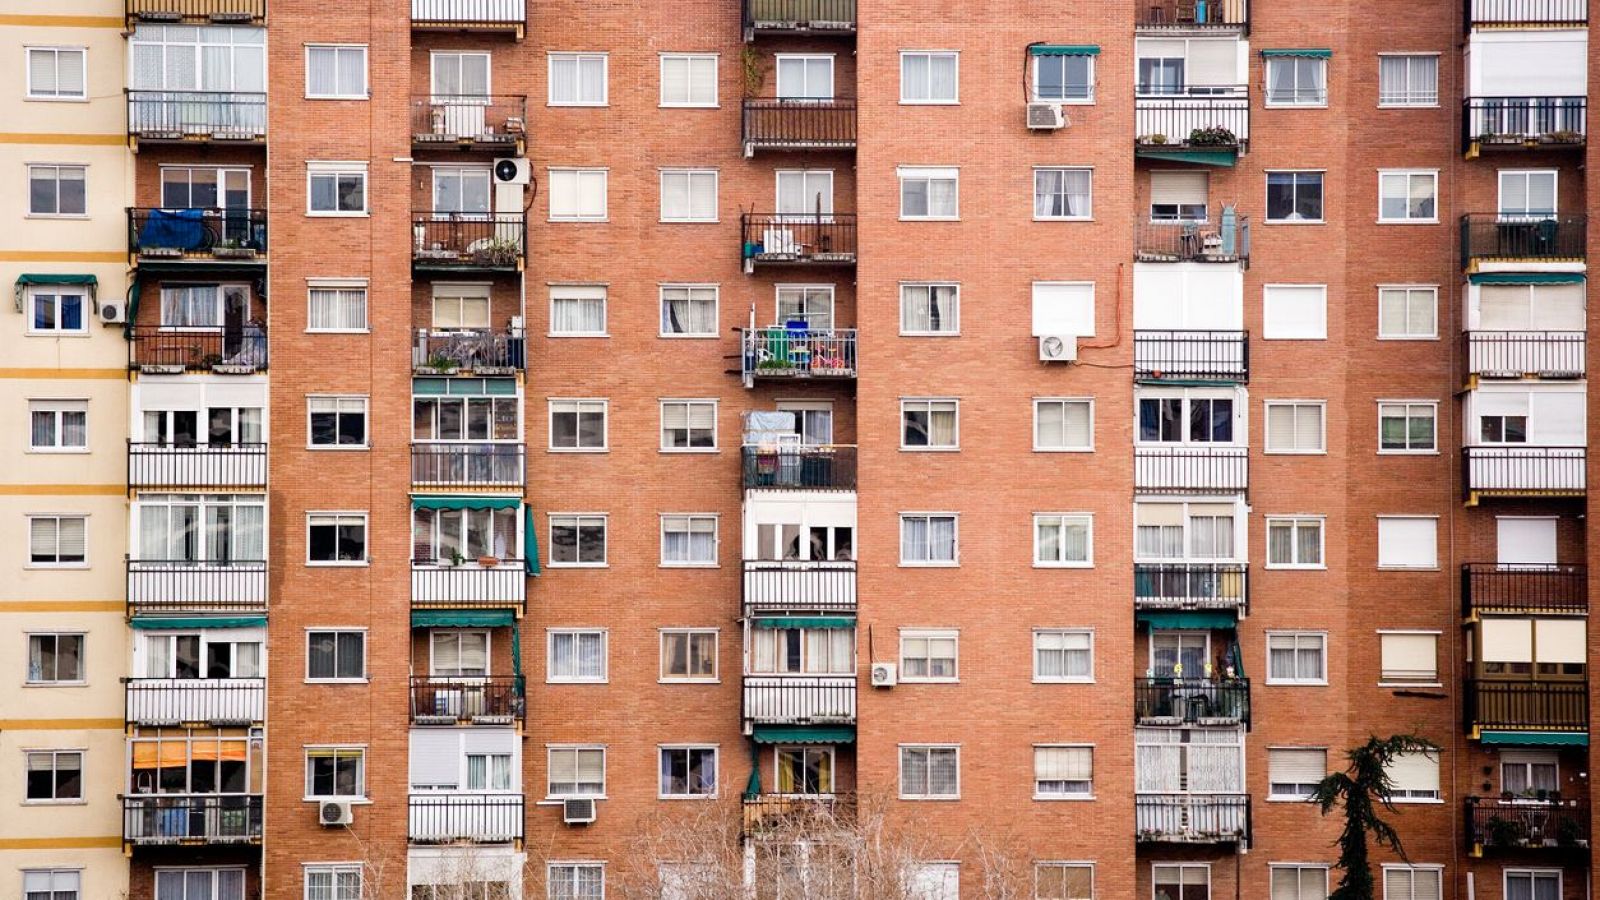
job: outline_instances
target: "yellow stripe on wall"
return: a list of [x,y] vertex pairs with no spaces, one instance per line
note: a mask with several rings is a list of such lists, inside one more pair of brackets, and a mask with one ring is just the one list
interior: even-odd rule
[[85,718],[67,719],[0,719],[0,730],[124,730],[125,720],[112,718]]
[[117,484],[0,484],[0,496],[120,496],[126,493],[126,485]]
[[0,132],[0,144],[45,144],[95,146],[121,146],[127,142],[126,136],[121,134],[40,133],[22,133]]
[[0,601],[0,614],[11,613],[22,613],[109,612],[121,613],[125,611],[125,601],[81,600],[18,600],[14,601]]
[[122,17],[67,15],[17,14],[0,14],[0,26],[69,27],[114,28],[122,29],[126,23]]
[[0,251],[0,261],[27,262],[76,262],[127,263],[129,257],[125,251],[55,251],[33,250]]
[[0,850],[40,850],[63,849],[122,849],[122,838],[118,836],[94,836],[90,837],[13,838],[0,838]]
[[60,368],[37,367],[33,368],[0,368],[0,379],[80,380],[93,379],[122,380],[128,376],[127,368]]

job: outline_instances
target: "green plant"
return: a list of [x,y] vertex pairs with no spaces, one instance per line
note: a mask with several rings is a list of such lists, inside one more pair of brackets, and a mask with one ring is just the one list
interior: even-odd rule
[[445,372],[453,370],[457,368],[457,363],[453,360],[441,352],[436,351],[428,359],[425,366],[437,372]]
[[740,60],[744,86],[745,96],[751,98],[758,97],[765,80],[766,70],[766,62],[759,52],[747,45],[741,52]]
[[452,550],[450,558],[450,564],[453,566],[461,566],[465,560],[464,556],[457,550]]
[[1187,142],[1192,146],[1235,146],[1238,142],[1236,137],[1230,129],[1221,126],[1203,127],[1191,131]]
[[1557,822],[1555,837],[1558,846],[1570,848],[1583,844],[1583,828],[1577,819],[1573,816],[1563,816]]
[[1168,137],[1164,134],[1158,133],[1141,136],[1136,140],[1141,143],[1156,145],[1164,145],[1168,143]]
[[1328,895],[1328,900],[1376,900],[1375,882],[1370,865],[1369,838],[1381,847],[1387,847],[1403,860],[1408,861],[1397,830],[1378,815],[1379,807],[1393,813],[1393,785],[1387,773],[1388,766],[1397,755],[1420,752],[1432,752],[1438,749],[1430,740],[1413,735],[1395,735],[1383,739],[1373,736],[1363,745],[1347,751],[1348,766],[1345,771],[1331,773],[1318,783],[1310,798],[1325,815],[1336,806],[1341,806],[1345,822],[1336,841],[1343,874],[1336,889]]
[[1491,817],[1486,823],[1486,835],[1490,846],[1508,848],[1521,846],[1526,840],[1526,832],[1521,822],[1513,819],[1504,819],[1497,815]]
[[514,265],[521,251],[521,245],[519,241],[509,238],[493,238],[480,244],[472,250],[475,263],[487,266],[507,266]]
[[1548,141],[1560,143],[1576,143],[1583,141],[1583,135],[1577,131],[1566,129],[1560,129],[1548,133],[1544,136]]

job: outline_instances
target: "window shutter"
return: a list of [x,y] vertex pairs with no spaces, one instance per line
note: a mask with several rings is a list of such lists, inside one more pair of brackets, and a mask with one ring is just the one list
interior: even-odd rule
[[1037,336],[1048,335],[1064,335],[1093,336],[1095,332],[1094,309],[1094,284],[1057,284],[1035,283],[1032,289],[1033,334]]
[[1539,619],[1534,621],[1535,631],[1535,645],[1537,661],[1543,663],[1586,663],[1586,637],[1585,620],[1578,619]]
[[1384,895],[1387,900],[1411,900],[1411,873],[1408,869],[1388,868],[1384,870]]
[[1266,428],[1267,450],[1285,450],[1296,449],[1297,435],[1295,407],[1287,404],[1269,404],[1266,408]]
[[413,789],[434,786],[460,786],[461,731],[416,729],[410,734],[409,750],[410,781]]
[[1269,749],[1269,782],[1274,783],[1308,784],[1320,781],[1327,773],[1327,752],[1322,749],[1274,749]]
[[1410,900],[1439,900],[1441,893],[1441,884],[1440,871],[1436,869],[1414,869],[1412,873],[1412,895]]
[[1474,391],[1474,410],[1478,416],[1517,415],[1525,416],[1529,414],[1530,400],[1528,391]]
[[581,783],[603,784],[604,762],[604,756],[603,751],[595,750],[577,750],[576,780]]
[[57,520],[52,518],[36,518],[31,520],[30,547],[31,555],[38,556],[54,557],[57,552],[58,542],[57,538],[58,532]]
[[87,90],[84,81],[85,58],[83,51],[58,51],[55,73],[57,91],[63,96],[83,96]]
[[1092,781],[1093,763],[1093,748],[1083,747],[1037,747],[1035,751],[1036,778],[1040,780],[1065,781]]
[[1528,285],[1482,285],[1478,287],[1479,293],[1479,327],[1485,330],[1519,330],[1530,328],[1530,291]]
[[662,67],[662,90],[664,99],[670,103],[692,102],[697,99],[690,96],[691,73],[692,63],[689,59],[671,58],[664,61]]
[[1378,565],[1383,566],[1412,567],[1433,567],[1437,566],[1436,520],[1431,518],[1380,517],[1378,521]]
[[1207,174],[1203,172],[1152,172],[1151,177],[1151,205],[1205,205],[1207,201]]
[[715,427],[715,415],[716,409],[715,405],[708,403],[696,403],[687,405],[687,416],[689,427],[697,429],[711,429]]
[[689,424],[689,408],[686,404],[676,403],[662,405],[662,429],[680,429],[687,428]]
[[1074,447],[1087,446],[1090,442],[1090,405],[1085,402],[1069,402],[1062,405],[1064,422],[1064,436],[1066,445]]
[[1497,517],[1497,563],[1502,566],[1517,566],[1554,565],[1557,561],[1557,520],[1552,518]]
[[1324,408],[1317,404],[1302,404],[1295,407],[1295,448],[1301,450],[1320,450],[1324,448],[1323,425]]
[[1430,634],[1381,634],[1380,638],[1381,646],[1381,677],[1385,680],[1433,680],[1437,675],[1437,636]]
[[1439,763],[1437,755],[1426,753],[1405,753],[1394,757],[1388,769],[1388,774],[1395,788],[1416,791],[1438,791],[1440,786]]
[[57,519],[57,524],[59,552],[63,558],[75,557],[83,557],[86,552],[86,519],[74,517]]
[[1483,619],[1480,624],[1482,631],[1482,662],[1494,662],[1529,663],[1533,661],[1532,644],[1532,619],[1491,617]]
[[1562,284],[1558,285],[1533,285],[1533,318],[1532,327],[1536,330],[1583,330],[1585,318],[1585,284]]
[[1136,503],[1135,515],[1136,525],[1149,526],[1181,526],[1183,522],[1184,507],[1180,504],[1164,503]]
[[1263,337],[1267,339],[1327,339],[1326,312],[1326,287],[1322,285],[1267,286],[1264,290],[1264,314]]

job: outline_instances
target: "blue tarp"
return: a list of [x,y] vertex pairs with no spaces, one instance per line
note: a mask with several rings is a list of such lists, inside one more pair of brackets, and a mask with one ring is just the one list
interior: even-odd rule
[[206,229],[203,221],[204,209],[189,209],[167,210],[155,209],[150,211],[138,237],[140,247],[187,250],[203,249],[206,243]]

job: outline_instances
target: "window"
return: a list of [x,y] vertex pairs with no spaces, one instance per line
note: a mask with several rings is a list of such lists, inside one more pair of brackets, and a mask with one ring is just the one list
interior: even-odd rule
[[958,680],[958,633],[950,631],[903,630],[900,636],[900,670],[902,680],[910,682],[953,682]]
[[1093,451],[1093,401],[1089,399],[1065,399],[1048,398],[1034,400],[1034,451]]
[[[1227,503],[1158,503],[1142,502],[1135,505],[1135,557],[1139,560],[1185,560],[1234,559],[1236,544],[1244,543],[1235,532],[1239,510],[1236,505]],[[1181,574],[1175,583],[1162,579],[1153,580],[1148,589],[1159,592],[1153,596],[1167,595],[1174,591],[1176,597],[1240,597],[1243,587],[1239,580],[1223,575],[1197,584]]]
[[549,169],[549,218],[553,221],[603,221],[607,219],[608,171],[603,169],[553,169]]
[[1438,56],[1433,54],[1380,54],[1379,106],[1436,106],[1438,102]]
[[775,750],[774,761],[777,793],[811,796],[833,794],[834,786],[832,777],[834,758],[833,749],[829,747],[806,746],[802,747],[780,747]]
[[552,337],[567,336],[606,336],[607,324],[607,287],[600,285],[558,285],[551,287],[551,320],[550,333]]
[[607,71],[609,58],[604,54],[558,53],[552,52],[548,54],[549,76],[548,104],[552,106],[606,106],[608,101]]
[[608,633],[604,630],[550,630],[549,635],[549,659],[548,681],[553,682],[586,682],[597,683],[606,682],[608,675]]
[[224,567],[265,560],[265,496],[261,494],[146,494],[141,495],[134,504],[130,531],[137,534],[137,559],[194,562],[206,562],[213,566]]
[[367,216],[367,164],[359,162],[308,162],[308,214],[315,216]]
[[608,431],[607,426],[608,400],[559,400],[553,399],[549,401],[550,429],[549,449],[553,451],[599,451],[607,449]]
[[714,170],[663,170],[660,174],[660,217],[663,222],[718,222],[718,173]]
[[787,323],[791,321],[804,322],[809,330],[826,331],[833,329],[834,285],[780,285],[776,285],[776,323]]
[[245,900],[245,869],[218,869],[185,867],[173,869],[158,869],[154,872],[155,896],[167,900]]
[[[432,287],[432,328],[439,330],[489,329],[491,320],[490,303],[490,286],[486,284],[461,284],[435,283]],[[439,170],[434,170],[437,178]]]
[[717,749],[713,747],[664,747],[660,749],[660,774],[659,797],[665,799],[676,799],[702,797],[716,797],[718,792],[717,777]]
[[1136,442],[1174,444],[1233,444],[1235,439],[1235,413],[1234,392],[1202,389],[1190,389],[1141,391],[1137,397],[1138,427]]
[[1318,632],[1269,632],[1267,636],[1268,666],[1267,684],[1301,684],[1318,685],[1326,683],[1326,635]]
[[1378,405],[1379,415],[1379,453],[1432,453],[1437,451],[1436,435],[1437,403],[1432,401],[1380,401]]
[[756,628],[751,638],[750,669],[755,674],[853,674],[856,670],[854,655],[854,628],[774,628]]
[[717,677],[717,651],[718,633],[714,630],[665,630],[661,632],[660,665],[660,681],[715,681]]
[[87,517],[63,515],[28,515],[30,538],[29,567],[62,567],[87,568]]
[[314,448],[365,448],[367,444],[367,417],[368,401],[366,397],[356,396],[309,396],[307,400],[309,445]]
[[1034,99],[1040,101],[1051,101],[1065,103],[1092,103],[1094,99],[1094,55],[1080,54],[1042,54],[1033,56],[1034,82]]
[[1094,900],[1093,865],[1085,863],[1038,863],[1035,867],[1035,900]]
[[312,99],[367,99],[367,50],[366,46],[340,45],[307,45],[306,50],[306,97]]
[[[1316,786],[1327,774],[1327,751],[1323,748],[1268,748],[1269,778],[1269,799],[1307,800],[1314,791]],[[1289,895],[1298,898],[1298,893]]]
[[901,514],[901,565],[956,565],[958,560],[957,533],[957,516],[950,514]]
[[307,515],[308,543],[308,564],[339,565],[364,565],[367,561],[367,517],[365,513],[312,513]]
[[1557,172],[1553,170],[1501,170],[1499,174],[1499,189],[1498,212],[1502,218],[1544,218],[1554,216],[1557,210]]
[[305,900],[363,900],[363,866],[358,864],[332,866],[324,865],[304,866],[305,885]]
[[1538,870],[1506,869],[1504,897],[1508,900],[1558,900],[1562,895],[1562,874],[1560,869]]
[[1540,792],[1548,793],[1559,789],[1558,756],[1554,753],[1502,750],[1500,756],[1501,791],[1523,799],[1537,799]]
[[660,62],[660,105],[666,107],[714,107],[718,106],[717,73],[718,57],[714,54],[662,54]]
[[28,404],[30,417],[30,450],[38,452],[65,451],[87,451],[87,400],[30,400]]
[[605,791],[605,749],[596,747],[552,747],[547,750],[548,773],[548,795],[553,798],[602,796]]
[[[265,93],[265,28],[230,24],[221,26],[165,25],[141,23],[134,30],[129,46],[129,87],[134,90]],[[264,123],[266,111],[262,108],[252,114],[237,109],[231,114],[237,118],[252,119],[256,128]]]
[[1327,59],[1298,56],[1272,56],[1265,59],[1266,91],[1266,106],[1326,106],[1328,98],[1326,79]]
[[312,630],[307,632],[307,681],[365,681],[365,630]]
[[824,54],[778,54],[775,59],[776,75],[776,91],[778,98],[792,100],[831,100],[834,96],[834,56]]
[[27,802],[46,803],[72,802],[83,800],[83,753],[79,751],[31,751],[26,754],[26,797]]
[[958,102],[959,54],[953,51],[902,51],[900,55],[901,63],[901,102],[905,104],[953,104]]
[[445,132],[467,137],[477,135],[484,121],[482,106],[486,105],[490,96],[491,56],[486,52],[436,51],[430,53],[430,67],[431,105],[443,113],[446,125]]
[[1035,168],[1034,173],[1034,187],[1033,216],[1035,220],[1087,220],[1092,218],[1092,168]]
[[1297,340],[1325,340],[1327,336],[1327,289],[1325,285],[1280,285],[1265,285],[1263,293],[1263,338],[1268,339]]
[[715,450],[717,446],[717,402],[712,400],[700,401],[660,401],[661,430],[661,450],[666,451]]
[[718,521],[715,515],[662,515],[661,520],[661,565],[674,567],[687,566],[717,566],[717,550],[718,546],[717,529]]
[[28,684],[59,684],[80,683],[85,680],[84,665],[84,635],[72,633],[34,633],[28,635],[28,664],[26,680]]
[[921,862],[910,864],[906,879],[908,883],[906,887],[905,897],[909,900],[959,900],[960,868],[958,862]]
[[365,798],[365,750],[361,748],[339,747],[307,748],[306,753],[306,797],[311,798]]
[[959,285],[946,283],[910,283],[901,285],[901,335],[951,335],[959,333]]
[[1320,401],[1267,401],[1264,406],[1266,419],[1265,436],[1265,453],[1320,454],[1326,452],[1325,428],[1325,403]]
[[1266,521],[1267,535],[1267,567],[1272,568],[1289,568],[1324,569],[1324,519],[1320,517],[1302,517],[1294,518],[1268,517]]
[[27,289],[28,305],[28,331],[32,334],[87,334],[90,304],[88,294],[84,288],[71,286],[53,286],[48,289],[30,285]]
[[1430,286],[1422,287],[1396,286],[1379,288],[1379,314],[1378,335],[1380,339],[1433,339],[1437,337],[1437,288]]
[[80,871],[60,869],[52,870],[36,870],[22,870],[22,880],[23,900],[80,900]]
[[428,672],[430,676],[452,678],[481,678],[490,675],[490,631],[439,629],[429,632],[429,655]]
[[1419,867],[1400,865],[1383,865],[1384,900],[1442,900],[1442,870],[1438,867]]
[[717,337],[719,289],[713,285],[661,285],[660,290],[661,312],[661,325],[660,336],[665,337]]
[[814,221],[819,217],[830,217],[833,212],[833,171],[829,169],[802,169],[798,170],[778,170],[775,175],[776,212],[783,217],[804,217],[794,221]]
[[250,307],[250,286],[241,284],[191,284],[161,287],[160,323],[163,328],[174,329],[221,331],[230,313],[236,309],[243,316]]
[[308,302],[309,306],[307,330],[315,332],[364,332],[368,329],[367,314],[367,287],[365,282],[344,284],[315,283],[308,289]]
[[605,896],[604,885],[604,867],[599,864],[583,864],[551,863],[548,867],[547,880],[548,884],[547,893],[549,900],[601,900]]
[[31,100],[86,100],[86,50],[82,48],[54,47],[28,47],[26,51],[27,61],[27,98]]
[[1298,222],[1319,223],[1323,221],[1323,173],[1302,171],[1267,172],[1267,222]]
[[491,170],[485,167],[435,166],[431,168],[432,180],[432,205],[435,218],[442,220],[457,218],[445,214],[466,214],[486,220],[490,211],[490,196]]
[[1043,513],[1034,515],[1034,565],[1042,567],[1088,567],[1092,565],[1092,517],[1087,514],[1068,514]]
[[607,519],[605,515],[553,515],[549,518],[551,535],[550,566],[605,566],[607,562]]
[[1437,752],[1416,752],[1396,755],[1386,770],[1394,786],[1393,798],[1396,802],[1438,800],[1440,796],[1440,760]]
[[1091,799],[1093,794],[1093,748],[1085,746],[1035,746],[1034,751],[1034,799]]
[[1089,630],[1040,630],[1033,632],[1034,666],[1034,682],[1061,682],[1088,683],[1093,681],[1093,632]]
[[1205,222],[1208,218],[1208,175],[1204,172],[1182,171],[1158,171],[1150,173],[1150,217],[1152,222]]
[[905,219],[956,219],[959,215],[959,184],[958,169],[951,168],[901,166],[897,171],[900,183],[900,218]]
[[[519,533],[519,511],[514,508],[488,509],[430,509],[419,507],[413,510],[413,563],[420,566],[436,566],[468,561],[479,568],[491,568],[503,564],[509,567],[521,562],[519,548],[524,537]],[[484,556],[494,557],[495,563],[487,567],[477,561]]]
[[28,165],[30,188],[30,215],[54,217],[86,216],[86,166],[45,165]]
[[1273,864],[1270,868],[1271,890],[1271,900],[1324,900],[1328,895],[1328,868],[1324,866],[1309,865]]
[[1438,171],[1379,171],[1379,193],[1380,197],[1379,222],[1413,222],[1434,223],[1438,221],[1437,207]]
[[1429,632],[1384,631],[1379,633],[1381,666],[1380,681],[1384,683],[1405,684],[1435,684],[1439,682],[1437,659],[1438,634]]
[[901,449],[955,449],[959,448],[958,416],[959,402],[955,400],[901,400],[902,435]]
[[1378,516],[1378,568],[1433,569],[1438,567],[1437,546],[1437,519],[1433,517],[1399,516]]
[[1155,900],[1210,900],[1210,867],[1206,864],[1152,864],[1152,880]]
[[959,795],[959,749],[953,746],[901,746],[900,751],[900,799],[956,799]]

